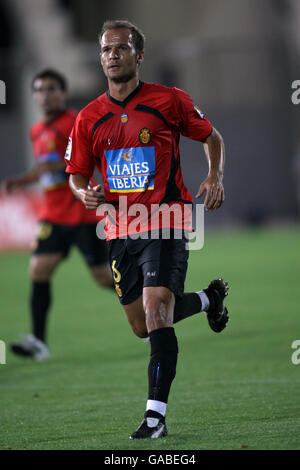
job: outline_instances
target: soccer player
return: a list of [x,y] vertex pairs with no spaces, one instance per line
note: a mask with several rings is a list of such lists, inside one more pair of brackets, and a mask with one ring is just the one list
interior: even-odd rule
[[[192,198],[183,182],[180,168],[179,145],[180,134],[202,142],[209,165],[209,174],[200,186],[196,198],[206,194],[204,204],[207,210],[219,209],[224,200],[223,178],[224,160],[224,144],[221,136],[192,101],[188,94],[179,89],[139,81],[139,68],[144,58],[144,36],[136,26],[127,21],[106,21],[99,36],[101,65],[108,80],[108,91],[93,101],[79,113],[69,139],[69,150],[66,154],[67,172],[71,174],[69,181],[73,193],[90,209],[94,209],[104,201],[110,205],[106,221],[106,233],[109,246],[109,256],[116,289],[133,331],[139,337],[149,337],[151,350],[148,371],[148,397],[144,419],[139,427],[129,438],[155,438],[167,436],[167,429],[165,419],[169,391],[176,372],[178,346],[173,324],[195,313],[205,311],[210,327],[217,332],[223,331],[228,319],[227,309],[222,305],[229,286],[221,279],[213,280],[207,288],[195,293],[184,293],[188,254],[183,230],[179,239],[175,229],[183,228],[182,220],[175,219],[163,220],[154,232],[160,236],[156,239],[147,233],[148,221],[140,219],[141,229],[135,231],[132,224],[136,211],[146,207],[151,220],[153,205],[173,207],[175,203],[181,207],[192,203]],[[104,190],[89,189],[88,183],[96,165],[103,175]],[[124,197],[128,206],[127,219],[122,206]],[[146,238],[133,236],[138,232],[144,233],[151,236]],[[170,230],[169,240],[162,235],[165,228]]]
[[66,108],[67,90],[66,78],[55,70],[45,70],[36,75],[32,82],[33,97],[42,114],[42,120],[33,125],[30,132],[35,159],[35,163],[32,170],[25,174],[4,181],[4,190],[8,193],[14,190],[39,181],[44,191],[44,201],[42,207],[35,246],[30,261],[30,275],[32,283],[31,299],[30,303],[32,324],[32,334],[24,336],[20,342],[11,344],[12,351],[18,355],[30,357],[37,360],[43,360],[49,358],[49,350],[46,340],[46,330],[47,316],[51,303],[51,279],[55,270],[67,256],[72,245],[77,246],[89,267],[91,275],[100,286],[113,287],[113,283],[108,258],[106,241],[99,239],[96,234],[96,225],[99,221],[95,211],[90,211],[85,208],[83,203],[74,197],[69,187],[65,167],[64,157],[69,136],[77,113],[71,109]]

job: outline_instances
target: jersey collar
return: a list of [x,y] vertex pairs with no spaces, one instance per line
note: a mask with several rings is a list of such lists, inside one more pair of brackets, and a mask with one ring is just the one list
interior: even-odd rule
[[125,107],[131,99],[133,99],[142,87],[144,82],[140,81],[137,87],[128,95],[124,101],[121,101],[117,100],[110,95],[109,90],[106,93],[109,100],[115,104],[121,106],[122,108],[126,108]]

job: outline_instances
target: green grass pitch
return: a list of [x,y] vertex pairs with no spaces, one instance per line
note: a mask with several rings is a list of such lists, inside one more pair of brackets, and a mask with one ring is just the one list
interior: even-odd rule
[[[190,252],[186,291],[200,290],[213,278],[221,276],[230,283],[230,289],[227,303],[230,314],[229,326],[219,335],[211,331],[202,313],[175,325],[180,349],[177,374],[173,383],[167,411],[168,438],[149,441],[130,441],[129,436],[141,421],[146,401],[149,346],[132,334],[115,293],[96,287],[76,250],[56,273],[53,283],[54,300],[49,321],[49,343],[52,355],[48,362],[38,363],[13,356],[7,348],[6,364],[0,365],[0,449],[105,449],[123,450],[282,449],[300,449],[300,407],[299,402],[300,366],[292,363],[292,342],[300,337],[300,298],[299,279],[300,257],[300,228],[262,230],[207,233],[204,249]],[[21,333],[29,330],[28,300],[29,282],[27,277],[28,253],[0,255],[1,296],[0,337],[7,345]]]

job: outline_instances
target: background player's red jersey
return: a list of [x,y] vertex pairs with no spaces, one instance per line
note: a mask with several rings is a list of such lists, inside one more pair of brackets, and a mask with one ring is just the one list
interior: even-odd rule
[[[55,224],[70,225],[76,225],[82,223],[94,223],[100,220],[96,216],[95,211],[88,211],[81,202],[74,197],[68,185],[68,178],[64,169],[53,172],[48,172],[41,174],[39,180],[44,192],[44,201],[39,218]],[[64,159],[66,149],[69,135],[73,126],[77,113],[71,109],[67,109],[49,123],[42,121],[37,122],[31,129],[30,134],[32,142],[34,155],[37,162],[56,162]]]
[[[80,174],[90,178],[96,165],[103,176],[106,202],[119,208],[119,197],[123,195],[127,197],[127,205],[142,204],[152,210],[153,205],[174,204],[184,205],[192,202],[192,197],[183,182],[180,166],[179,144],[180,134],[202,142],[212,133],[212,125],[193,102],[188,94],[179,89],[166,87],[159,85],[140,82],[139,86],[121,103],[106,93],[97,98],[81,111],[77,118],[69,140],[69,147],[65,157],[67,165],[67,173]],[[119,223],[122,217],[117,218],[118,229],[117,236],[114,223],[108,217],[106,221],[106,231],[108,239],[133,233],[130,229],[130,222],[134,217],[128,216],[126,228]],[[175,228],[179,225],[172,221],[168,225]],[[158,226],[163,227],[163,221]],[[178,228],[182,228],[182,221]]]

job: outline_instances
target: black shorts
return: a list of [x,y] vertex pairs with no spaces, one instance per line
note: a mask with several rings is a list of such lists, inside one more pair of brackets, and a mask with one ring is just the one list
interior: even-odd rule
[[163,286],[168,288],[174,293],[177,298],[181,298],[184,291],[184,285],[188,263],[189,252],[187,248],[187,241],[184,235],[179,239],[174,239],[174,233],[171,232],[171,239],[149,239],[145,240],[141,239],[134,240],[130,238],[124,239],[115,239],[108,242],[109,259],[115,284],[115,288],[118,294],[120,302],[124,305],[130,304],[142,295],[143,287],[154,287]]
[[40,222],[39,222],[37,235],[33,252],[34,255],[43,254],[62,253],[64,257],[68,256],[71,247],[74,245],[79,249],[89,266],[98,266],[108,262],[108,253],[107,242],[98,238],[96,232],[97,223],[95,224],[83,224],[72,226],[67,225],[53,224],[45,220]]

